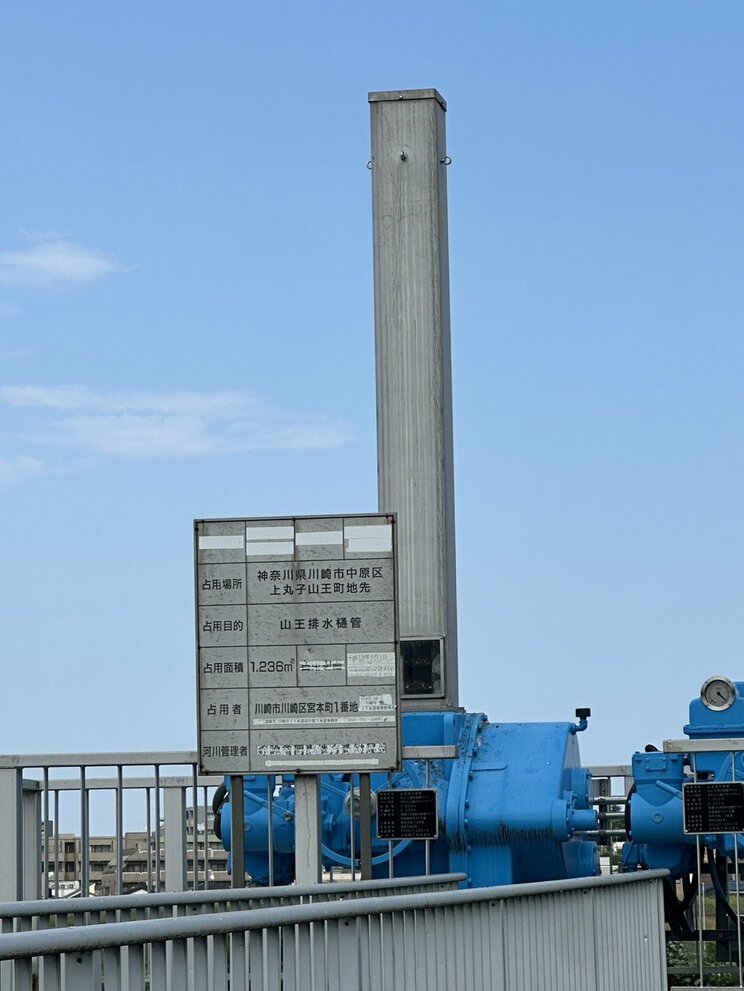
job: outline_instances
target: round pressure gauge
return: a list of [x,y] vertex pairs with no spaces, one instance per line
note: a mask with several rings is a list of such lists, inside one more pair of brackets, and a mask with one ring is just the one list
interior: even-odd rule
[[714,676],[707,679],[702,686],[700,696],[704,705],[713,711],[722,711],[728,709],[733,703],[737,696],[737,691],[735,686],[729,679],[722,676]]

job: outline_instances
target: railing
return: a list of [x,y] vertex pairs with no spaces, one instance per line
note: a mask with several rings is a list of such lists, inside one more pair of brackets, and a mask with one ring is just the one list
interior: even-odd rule
[[[0,900],[61,896],[64,857],[60,849],[60,796],[67,792],[77,792],[79,831],[72,837],[79,894],[88,894],[91,871],[90,838],[90,805],[92,793],[107,791],[114,794],[113,849],[111,859],[115,864],[114,889],[123,892],[124,853],[124,796],[139,793],[141,805],[136,815],[146,835],[146,870],[142,879],[148,890],[182,890],[187,887],[208,889],[211,871],[207,831],[212,793],[223,779],[198,775],[195,752],[160,752],[152,753],[12,755],[0,757]],[[193,840],[190,851],[187,830],[187,798],[190,794]],[[140,767],[153,769],[147,777],[130,777],[124,772]],[[52,775],[64,767],[78,770],[76,778],[60,778]],[[114,768],[114,776],[92,776],[91,769]],[[162,770],[182,767],[187,773],[174,776],[165,775]],[[199,830],[204,838],[204,852],[199,851]],[[192,860],[191,870],[187,870],[190,852]]]
[[74,926],[108,924],[129,921],[143,921],[171,917],[175,918],[229,911],[245,911],[263,908],[315,903],[338,900],[453,890],[467,878],[464,873],[447,874],[367,881],[326,883],[306,885],[165,893],[148,893],[106,897],[92,897],[69,900],[51,899],[0,904],[0,923],[3,933],[22,932]]
[[569,881],[369,898],[175,918],[0,935],[0,959],[8,970],[7,987],[13,991],[31,991],[35,979],[43,991],[189,991],[265,991],[272,989],[311,991],[424,991],[471,991],[488,988],[504,991],[570,991],[584,987],[602,991],[660,991],[666,987],[661,884],[665,871]]
[[[110,833],[114,841],[111,857],[114,873],[108,880],[116,893],[124,893],[127,883],[136,880],[140,888],[152,891],[208,890],[230,883],[220,842],[208,836],[212,797],[223,778],[199,775],[196,752],[176,752],[0,755],[0,901],[63,897],[64,856],[59,853],[62,836],[61,798],[69,793],[76,806],[74,834],[67,838],[75,848],[77,894],[84,897],[89,893],[92,870],[90,847],[91,831],[91,796],[103,791],[114,794],[114,819]],[[146,869],[135,877],[126,876],[124,796],[139,798],[139,806],[127,811],[143,825]],[[351,879],[356,880],[360,851],[354,849],[356,802],[350,803]],[[432,760],[425,748],[408,748],[409,756],[424,766],[423,780],[428,783]],[[266,808],[271,822],[275,776],[266,776]],[[62,768],[77,771],[74,777],[57,777]],[[234,887],[242,887],[245,879],[239,874],[231,879]],[[269,849],[269,884],[273,883],[273,858]],[[429,868],[429,841],[421,841],[426,849],[425,865]],[[145,776],[130,776],[140,768],[151,773]],[[201,834],[204,839],[203,854],[197,842]],[[100,776],[101,769],[109,769],[107,776]]]

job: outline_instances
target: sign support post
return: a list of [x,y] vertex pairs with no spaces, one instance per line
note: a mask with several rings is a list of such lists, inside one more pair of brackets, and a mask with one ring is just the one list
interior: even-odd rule
[[245,888],[244,816],[243,775],[232,775],[230,779],[231,838],[231,889]]
[[320,776],[313,774],[300,774],[295,777],[294,785],[295,799],[295,877],[297,884],[311,884],[320,882],[322,878],[322,870],[320,836]]

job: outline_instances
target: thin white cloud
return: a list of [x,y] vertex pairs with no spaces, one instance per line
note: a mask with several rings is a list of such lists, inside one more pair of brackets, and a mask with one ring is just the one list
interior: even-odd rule
[[0,487],[9,487],[46,473],[47,469],[44,463],[33,457],[20,455],[8,457],[0,456]]
[[114,413],[186,415],[200,415],[217,418],[230,418],[256,410],[258,406],[258,400],[250,394],[238,392],[183,392],[101,393],[73,386],[47,387],[25,386],[0,387],[0,403],[17,407],[39,407],[63,411],[83,411],[99,413]]
[[348,442],[350,435],[347,425],[312,414],[293,412],[270,407],[248,394],[237,392],[153,392],[108,394],[70,386],[55,387],[17,386],[0,388],[0,405],[26,410],[29,418],[23,428],[23,437],[32,444],[73,449],[83,453],[116,458],[139,459],[197,457],[261,450],[297,450],[336,447]]
[[108,255],[85,247],[69,239],[66,235],[53,233],[26,235],[27,244],[19,248],[0,252],[0,284],[24,288],[46,288],[66,284],[81,284],[91,282],[122,269],[121,265]]

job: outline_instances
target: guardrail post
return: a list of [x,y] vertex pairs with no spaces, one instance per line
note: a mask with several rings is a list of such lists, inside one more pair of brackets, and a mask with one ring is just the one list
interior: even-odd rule
[[[22,841],[23,873],[22,884],[23,898],[27,900],[41,899],[42,881],[42,860],[41,798],[38,783],[34,781],[24,781],[22,788],[23,842]],[[44,884],[48,883],[45,877]]]
[[21,900],[23,896],[22,845],[22,770],[13,768],[0,770],[0,901],[7,902]]
[[187,869],[186,818],[185,791],[182,787],[164,787],[164,835],[165,857],[165,891],[181,891],[186,890]]

